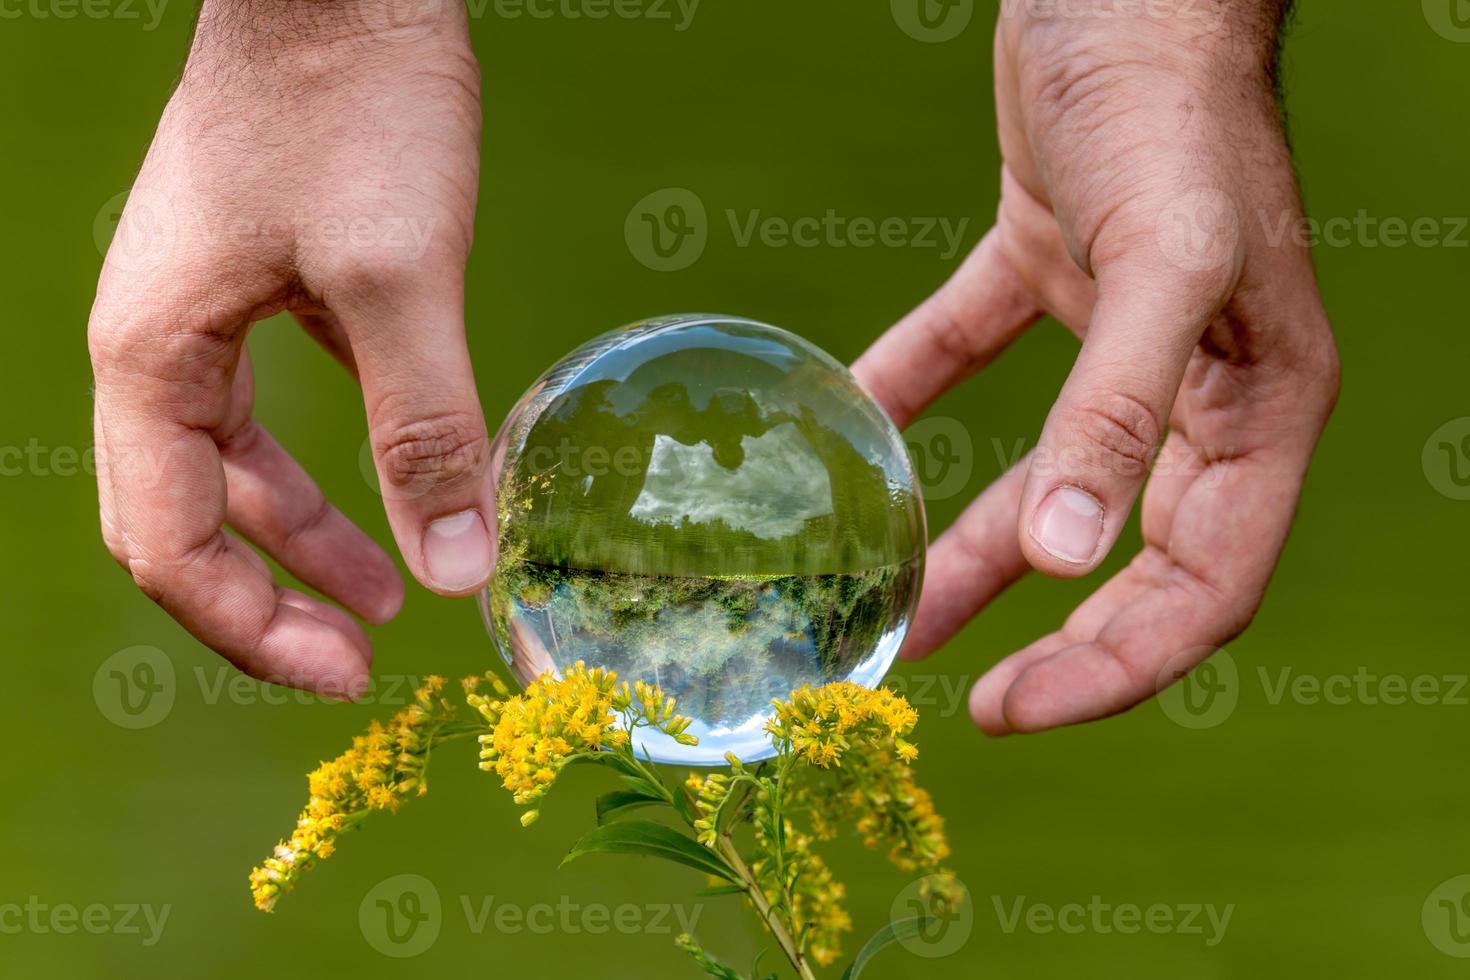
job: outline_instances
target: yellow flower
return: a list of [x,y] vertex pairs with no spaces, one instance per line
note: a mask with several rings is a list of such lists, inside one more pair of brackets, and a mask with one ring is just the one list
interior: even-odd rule
[[[812,848],[812,838],[802,833],[789,821],[783,821],[785,849],[783,861],[790,886],[792,924],[796,935],[803,936],[811,956],[819,965],[829,966],[840,957],[842,934],[852,930],[851,918],[844,907],[845,889],[818,854]],[[758,820],[755,824],[756,837],[762,857],[755,862],[754,869],[767,900],[775,904],[781,901],[781,883],[777,880],[774,857],[780,848],[771,838],[771,823]]]
[[[810,823],[814,838],[800,832],[789,819],[782,818],[785,851],[777,851],[772,812],[761,802],[754,823],[763,858],[756,865],[763,890],[774,904],[783,894],[776,861],[784,874],[796,933],[804,935],[813,961],[828,966],[841,955],[841,935],[851,929],[851,921],[843,906],[844,890],[812,848],[813,841],[835,838],[839,823],[853,825],[869,848],[887,847],[889,860],[905,870],[934,870],[950,853],[941,820],[928,793],[916,785],[910,763],[917,755],[917,748],[907,739],[917,721],[916,713],[903,697],[887,689],[870,690],[847,681],[816,688],[805,687],[774,703],[777,712],[767,727],[780,754],[809,763],[809,779],[794,779],[784,789],[786,813],[800,812]],[[831,778],[815,781],[823,769]]]
[[917,784],[912,770],[905,763],[902,744],[891,751],[882,749],[865,754],[838,776],[838,795],[843,799],[866,846],[873,848],[888,847],[887,857],[896,866],[905,871],[934,870],[950,855],[943,819],[936,811],[930,794]]
[[641,726],[652,727],[681,740],[694,740],[686,731],[692,720],[674,714],[675,702],[657,687],[640,681],[618,685],[615,672],[601,668],[589,668],[579,660],[557,676],[549,671],[527,687],[524,693],[511,698],[501,685],[498,691],[503,697],[495,699],[472,693],[468,701],[490,725],[491,731],[481,736],[481,768],[495,773],[518,804],[533,804],[546,795],[563,768],[576,758],[627,746],[631,729]]
[[612,711],[614,675],[600,668],[588,669],[580,660],[559,677],[547,673],[530,685],[522,695],[499,700],[472,696],[471,703],[491,725],[491,731],[480,737],[482,768],[495,772],[519,804],[531,803],[543,797],[563,766],[576,755],[601,750],[605,737],[618,720]]
[[824,768],[838,766],[849,749],[859,745],[865,751],[891,744],[899,746],[898,752],[905,761],[914,757],[918,750],[902,739],[916,724],[918,715],[903,697],[884,687],[873,690],[845,680],[815,689],[805,686],[793,692],[788,699],[772,701],[777,713],[766,726],[779,749],[788,749],[808,763]]
[[719,812],[729,798],[732,788],[728,776],[719,772],[711,772],[702,778],[692,773],[685,785],[696,793],[695,806],[700,815],[693,823],[697,838],[705,846],[713,848],[716,844],[719,830],[718,823]]
[[422,794],[426,789],[424,773],[431,747],[438,732],[457,712],[441,695],[445,679],[431,676],[415,693],[415,702],[399,712],[385,725],[374,721],[366,734],[354,738],[352,748],[308,774],[310,798],[289,840],[280,842],[270,857],[252,871],[249,878],[256,908],[272,912],[281,895],[292,890],[302,874],[333,854],[338,835],[356,826],[371,810],[396,810],[410,790]]

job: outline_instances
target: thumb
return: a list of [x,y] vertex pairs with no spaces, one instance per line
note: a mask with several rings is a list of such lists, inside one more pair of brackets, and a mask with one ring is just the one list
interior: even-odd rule
[[445,596],[469,595],[486,585],[493,571],[495,559],[495,500],[487,435],[464,333],[462,291],[440,285],[439,289],[377,297],[360,309],[341,311],[361,377],[373,455],[388,519],[400,550],[413,575],[428,588]]
[[1046,422],[1030,467],[1019,510],[1020,541],[1025,558],[1037,569],[1053,576],[1072,577],[1088,573],[1102,561],[1118,538],[1151,467],[1188,362],[1207,325],[1219,311],[1228,288],[1217,276],[1186,276],[1154,266],[1099,270],[1098,294],[1080,354]]

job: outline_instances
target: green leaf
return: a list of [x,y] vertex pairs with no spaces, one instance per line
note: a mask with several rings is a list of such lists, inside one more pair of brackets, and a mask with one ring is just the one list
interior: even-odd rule
[[628,853],[656,856],[731,881],[738,881],[738,876],[721,858],[689,837],[667,826],[648,820],[625,820],[607,824],[586,835],[571,848],[562,864],[590,853]]
[[691,801],[689,792],[681,785],[676,784],[673,790],[674,804],[676,809],[685,822],[691,825],[697,820],[699,815],[695,811],[695,807]]
[[594,753],[576,756],[569,760],[567,765],[601,765],[627,775],[639,776],[639,770],[630,760],[615,750],[609,750],[605,749]]
[[623,775],[622,780],[634,791],[649,796],[664,802],[662,787],[656,786],[650,781],[640,775]]
[[860,950],[852,963],[842,976],[842,980],[856,980],[871,959],[879,952],[891,944],[918,936],[925,927],[936,919],[931,916],[919,916],[892,921],[878,930]]
[[629,810],[652,805],[659,805],[665,802],[662,798],[637,790],[617,790],[599,796],[596,801],[596,818],[599,825],[606,824],[614,817]]

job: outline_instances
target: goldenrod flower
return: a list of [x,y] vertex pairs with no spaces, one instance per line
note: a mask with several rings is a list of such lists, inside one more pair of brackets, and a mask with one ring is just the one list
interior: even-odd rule
[[250,873],[250,882],[256,908],[271,912],[281,895],[292,890],[300,875],[333,853],[337,836],[356,827],[372,810],[396,810],[409,793],[423,794],[427,789],[425,772],[430,748],[442,726],[454,716],[456,709],[440,696],[445,682],[442,677],[430,677],[415,693],[415,702],[395,715],[386,725],[375,721],[366,733],[355,738],[351,749],[330,762],[324,762],[308,776],[310,798],[289,840],[279,842],[272,855]]
[[808,762],[810,775],[830,770],[837,783],[795,779],[796,771],[788,772],[780,790],[785,813],[800,812],[812,828],[813,837],[801,832],[784,813],[779,819],[783,829],[779,843],[774,830],[777,820],[763,794],[759,795],[753,819],[762,856],[756,865],[762,889],[773,904],[787,903],[795,930],[817,964],[829,965],[840,955],[842,934],[851,930],[851,921],[842,904],[844,889],[812,848],[813,841],[834,838],[841,824],[854,825],[869,847],[887,846],[889,859],[904,870],[933,869],[950,853],[941,821],[928,794],[915,783],[909,764],[918,751],[906,738],[917,722],[917,714],[904,698],[888,689],[870,690],[848,681],[817,688],[802,687],[785,700],[775,700],[776,715],[766,727],[782,757]]
[[856,745],[868,748],[891,744],[905,761],[913,758],[918,751],[901,737],[910,732],[917,721],[917,714],[904,698],[885,688],[871,690],[853,682],[843,681],[814,689],[807,685],[792,693],[788,699],[772,701],[777,713],[766,725],[778,749],[788,749],[808,763],[824,768],[839,766],[845,753]]
[[852,930],[851,919],[844,906],[845,888],[834,876],[821,857],[812,848],[812,838],[802,833],[789,821],[783,821],[784,852],[773,839],[771,821],[757,819],[754,824],[761,857],[753,866],[768,901],[779,906],[784,902],[782,883],[777,877],[776,855],[780,853],[789,891],[792,932],[802,937],[812,958],[821,966],[831,965],[841,954],[841,935]]
[[496,773],[519,804],[532,803],[544,796],[562,767],[575,755],[601,749],[617,719],[612,710],[615,676],[600,668],[587,669],[579,660],[559,678],[548,673],[530,685],[522,695],[499,700],[473,696],[470,702],[490,724],[492,731],[479,737],[482,745],[481,768]]
[[887,845],[887,859],[904,871],[933,870],[950,855],[943,819],[936,811],[930,794],[916,783],[912,770],[885,750],[867,755],[839,778],[840,793],[854,815],[856,826],[866,846],[876,849]]
[[[731,753],[728,771],[689,773],[682,786],[667,786],[656,771],[634,755],[633,737],[639,727],[651,728],[687,744],[697,744],[673,699],[647,681],[619,682],[614,672],[577,662],[560,674],[545,673],[518,696],[492,675],[463,681],[467,702],[480,717],[474,724],[453,724],[454,710],[441,696],[444,680],[432,677],[410,707],[355,739],[350,750],[310,774],[311,797],[292,835],[250,877],[257,907],[269,911],[305,870],[332,854],[337,839],[375,810],[395,810],[409,794],[424,792],[429,751],[436,742],[479,735],[482,769],[496,773],[524,810],[523,827],[538,820],[538,805],[565,767],[580,758],[605,762],[634,788],[635,803],[670,803],[692,826],[697,840],[720,856],[719,883],[733,882],[760,914],[794,966],[808,976],[808,961],[826,967],[840,958],[843,935],[853,929],[842,887],[813,846],[852,825],[870,848],[886,848],[890,860],[905,870],[936,871],[922,893],[927,906],[940,913],[963,896],[963,888],[938,866],[950,854],[942,820],[909,768],[918,751],[908,739],[918,718],[906,700],[888,689],[870,690],[850,682],[801,688],[776,705],[768,727],[778,758],[748,768]],[[677,940],[711,975],[733,976],[735,972],[708,955],[691,936]],[[743,854],[726,828],[748,822],[754,833],[754,855]]]
[[695,806],[700,815],[693,823],[698,841],[711,849],[715,846],[718,834],[718,814],[728,799],[732,788],[728,776],[719,772],[712,772],[702,777],[692,774],[686,784],[696,795]]
[[628,745],[630,732],[640,726],[652,727],[691,745],[696,740],[685,732],[692,720],[675,714],[675,701],[655,686],[641,682],[617,684],[616,673],[602,668],[589,668],[579,660],[557,676],[548,672],[531,684],[523,694],[509,698],[502,684],[498,700],[472,693],[468,701],[488,722],[492,731],[481,736],[481,768],[499,776],[518,804],[532,804],[544,797],[565,765],[579,757]]
[[768,727],[779,744],[816,767],[835,770],[836,794],[823,794],[804,784],[792,790],[792,802],[805,811],[819,840],[835,836],[836,822],[830,800],[835,797],[846,804],[840,811],[856,828],[869,848],[886,848],[889,860],[904,871],[933,870],[951,853],[940,818],[928,793],[918,785],[908,764],[917,756],[917,748],[904,738],[917,722],[917,714],[903,697],[885,688],[869,690],[847,681],[816,689],[804,688],[793,693],[789,701],[776,701],[777,714]]

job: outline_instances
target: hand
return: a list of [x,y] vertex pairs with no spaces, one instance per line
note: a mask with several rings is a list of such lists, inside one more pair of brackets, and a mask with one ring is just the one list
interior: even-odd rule
[[360,625],[338,607],[275,584],[266,562],[240,539],[251,542],[300,579],[371,623],[392,618],[403,600],[403,583],[390,556],[327,501],[309,476],[252,416],[253,381],[244,339],[253,322],[286,309],[361,382],[387,514],[400,550],[414,576],[440,595],[467,595],[483,586],[493,569],[493,501],[486,434],[464,337],[463,280],[476,202],[480,122],[479,79],[462,6],[421,5],[417,22],[394,22],[386,0],[206,0],[183,78],[165,110],[105,263],[88,331],[96,383],[95,424],[102,531],[107,547],[146,592],[194,635],[253,676],[338,697],[355,697],[367,684],[372,645]]
[[1283,547],[1309,459],[1336,399],[1339,363],[1309,256],[1293,234],[1302,212],[1273,88],[1283,0],[1225,4],[1169,0],[1126,15],[1105,4],[1070,4],[1071,15],[1028,13],[1036,4],[1004,5],[994,49],[1003,188],[997,223],[950,281],[868,350],[853,369],[902,427],[946,389],[985,365],[1041,314],[1052,314],[1082,338],[1081,351],[1031,454],[984,492],[930,550],[926,587],[904,655],[925,657],[1029,567],[1058,578],[1090,573],[1113,548],[1143,484],[1142,551],[1074,611],[1060,630],[1003,659],[974,686],[970,704],[975,721],[988,733],[1031,732],[1117,713],[1150,696],[1244,629],[1252,619]]

